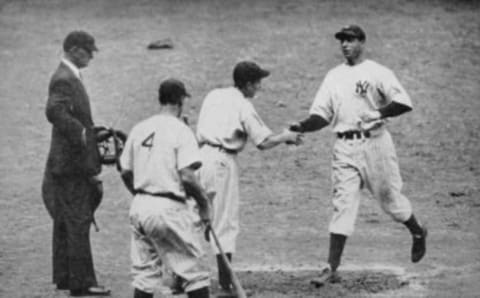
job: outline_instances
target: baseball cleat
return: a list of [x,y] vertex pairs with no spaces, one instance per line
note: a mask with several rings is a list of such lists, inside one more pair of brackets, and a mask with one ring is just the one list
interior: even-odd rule
[[413,242],[411,252],[411,260],[414,264],[418,262],[422,259],[426,252],[426,239],[428,232],[426,227],[422,227],[422,234],[418,235],[413,235]]
[[75,289],[71,289],[70,292],[70,296],[76,297],[83,296],[110,296],[111,292],[110,290],[105,288],[102,286],[94,286],[87,288]]
[[323,269],[320,273],[318,277],[314,278],[310,281],[311,284],[318,288],[323,286],[327,283],[338,283],[342,280],[336,271],[332,271],[330,265],[329,265]]

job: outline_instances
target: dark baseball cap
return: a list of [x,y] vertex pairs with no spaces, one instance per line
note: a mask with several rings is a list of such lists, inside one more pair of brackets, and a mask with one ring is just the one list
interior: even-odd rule
[[254,62],[248,61],[243,61],[236,64],[233,73],[233,78],[236,85],[241,85],[248,82],[255,82],[268,76],[271,73],[267,70],[263,69]]
[[344,27],[339,31],[340,32],[335,33],[335,38],[339,40],[343,40],[346,38],[350,37],[357,38],[361,41],[363,41],[366,39],[366,35],[364,31],[360,26],[356,25],[349,25]]
[[92,35],[84,31],[71,31],[67,36],[64,41],[63,46],[64,51],[66,52],[73,48],[74,47],[82,48],[90,52],[97,51],[98,51],[98,49],[95,44],[95,41]]
[[184,83],[174,78],[171,78],[164,81],[160,84],[159,91],[159,99],[160,103],[165,104],[178,104],[183,96],[190,97],[192,96],[187,92]]

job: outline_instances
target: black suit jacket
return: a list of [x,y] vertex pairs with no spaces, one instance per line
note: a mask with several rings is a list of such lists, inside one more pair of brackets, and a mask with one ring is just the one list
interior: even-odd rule
[[[101,165],[93,128],[94,124],[92,118],[89,100],[87,93],[80,79],[76,77],[72,70],[65,63],[60,63],[49,84],[48,97],[46,108],[46,114],[48,121],[52,123],[52,135],[49,155],[47,160],[46,171],[52,174],[64,176],[74,175],[91,176],[99,174],[101,170]],[[87,141],[85,145],[82,141],[82,131],[86,129]]]

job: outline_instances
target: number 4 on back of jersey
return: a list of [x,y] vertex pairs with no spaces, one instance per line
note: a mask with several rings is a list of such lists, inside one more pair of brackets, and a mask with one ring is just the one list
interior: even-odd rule
[[155,132],[152,132],[151,134],[147,136],[148,137],[144,139],[141,144],[144,147],[146,147],[150,149],[153,147],[154,138],[155,134]]

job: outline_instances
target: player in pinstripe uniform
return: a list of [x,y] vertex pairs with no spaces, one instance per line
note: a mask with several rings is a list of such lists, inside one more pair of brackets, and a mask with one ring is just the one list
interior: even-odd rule
[[330,124],[337,137],[333,152],[332,172],[334,213],[329,226],[330,242],[328,265],[312,283],[319,287],[328,281],[333,282],[339,280],[336,270],[339,265],[347,237],[352,234],[358,211],[361,187],[366,187],[379,202],[383,210],[396,221],[404,224],[412,234],[413,240],[411,251],[411,262],[419,262],[425,254],[427,230],[419,224],[412,212],[411,202],[401,193],[402,183],[396,153],[391,137],[385,126],[388,118],[395,117],[413,109],[410,98],[391,70],[371,60],[365,58],[363,53],[366,36],[363,30],[357,25],[350,25],[342,29],[334,35],[340,41],[341,49],[346,61],[328,72],[316,95],[308,118],[291,126],[292,131],[309,132],[318,130]]
[[[184,99],[188,94],[182,82],[170,78],[162,83],[159,90],[160,113],[135,125],[127,140],[120,160],[123,180],[130,192],[135,195],[130,210],[129,216],[133,233],[131,250],[134,293],[134,298],[151,298],[162,277],[162,265],[167,266],[183,281],[182,285],[189,298],[209,298],[209,275],[208,266],[201,261],[204,255],[200,242],[202,233],[199,219],[208,224],[210,217],[209,201],[205,192],[197,182],[195,172],[201,165],[198,144],[193,133],[187,125],[180,119]],[[189,208],[186,201],[187,195],[193,197],[198,206],[200,217]]]

